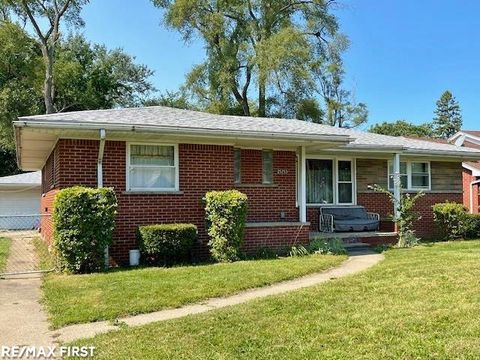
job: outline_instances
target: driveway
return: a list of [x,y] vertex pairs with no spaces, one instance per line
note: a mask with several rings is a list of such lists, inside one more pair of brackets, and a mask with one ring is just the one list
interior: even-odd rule
[[[26,345],[35,346],[53,346],[53,339],[48,330],[48,326],[47,317],[40,303],[41,292],[40,288],[42,283],[41,274],[29,274],[25,275],[13,275],[0,279],[0,346]],[[12,241],[11,251],[7,263],[6,272],[13,272],[19,269],[33,267],[36,260],[31,239],[24,236],[24,234],[8,234]]]

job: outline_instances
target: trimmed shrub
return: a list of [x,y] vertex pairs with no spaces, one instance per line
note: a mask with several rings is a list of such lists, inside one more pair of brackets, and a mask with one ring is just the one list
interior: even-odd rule
[[137,239],[142,256],[142,262],[152,265],[169,265],[186,260],[189,258],[193,246],[197,238],[197,227],[192,224],[159,224],[157,225],[151,225],[141,226],[137,228]]
[[105,188],[96,189],[77,186],[60,190],[54,200],[53,220],[54,232],[54,252],[58,269],[76,273],[81,273],[97,271],[104,268],[105,256],[105,248],[111,244],[114,229],[117,206],[117,200],[113,189]]
[[439,203],[432,206],[433,210],[435,223],[442,237],[447,240],[461,238],[466,236],[468,225],[468,216],[466,208],[461,204],[446,201],[445,203]]
[[467,214],[467,222],[466,237],[469,239],[479,239],[480,237],[480,214]]
[[229,190],[227,191],[214,191],[208,192],[205,196],[205,204],[207,232],[210,237],[208,244],[212,257],[216,260],[222,262],[226,262],[238,260],[240,255],[240,249],[242,245],[244,237],[245,226],[247,215],[247,196],[236,190]]

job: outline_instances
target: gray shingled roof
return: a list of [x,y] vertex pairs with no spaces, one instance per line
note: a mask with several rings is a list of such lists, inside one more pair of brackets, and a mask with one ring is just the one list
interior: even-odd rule
[[152,107],[98,110],[20,117],[19,121],[36,121],[55,124],[60,127],[64,124],[74,125],[91,124],[89,125],[172,127],[180,130],[185,129],[221,130],[230,132],[243,131],[261,134],[270,134],[275,133],[293,135],[326,135],[349,136],[352,142],[345,148],[363,148],[367,149],[396,148],[407,150],[424,152],[429,151],[436,152],[451,151],[465,153],[480,154],[480,151],[452,145],[401,137],[395,137],[370,133],[357,130],[339,128],[291,119],[265,118],[221,115],[156,106]]
[[41,182],[41,171],[37,171],[35,172],[31,172],[22,174],[0,177],[0,186],[5,185],[15,185],[22,186],[20,185],[31,186],[36,185],[40,186]]

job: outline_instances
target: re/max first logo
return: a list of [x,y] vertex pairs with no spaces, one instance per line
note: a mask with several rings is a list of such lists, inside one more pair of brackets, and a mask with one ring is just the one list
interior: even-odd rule
[[53,346],[44,347],[42,346],[38,347],[34,346],[1,346],[0,353],[0,358],[3,359],[54,359],[58,357],[74,357],[85,358],[94,357],[95,347],[91,346],[84,346],[80,347],[76,346],[63,346],[59,347]]

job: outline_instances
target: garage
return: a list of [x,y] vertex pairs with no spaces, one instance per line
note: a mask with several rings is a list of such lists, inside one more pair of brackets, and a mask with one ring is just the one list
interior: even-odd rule
[[36,229],[39,225],[40,201],[41,197],[41,172],[33,172],[11,176],[0,177],[0,229],[7,230],[19,230]]

